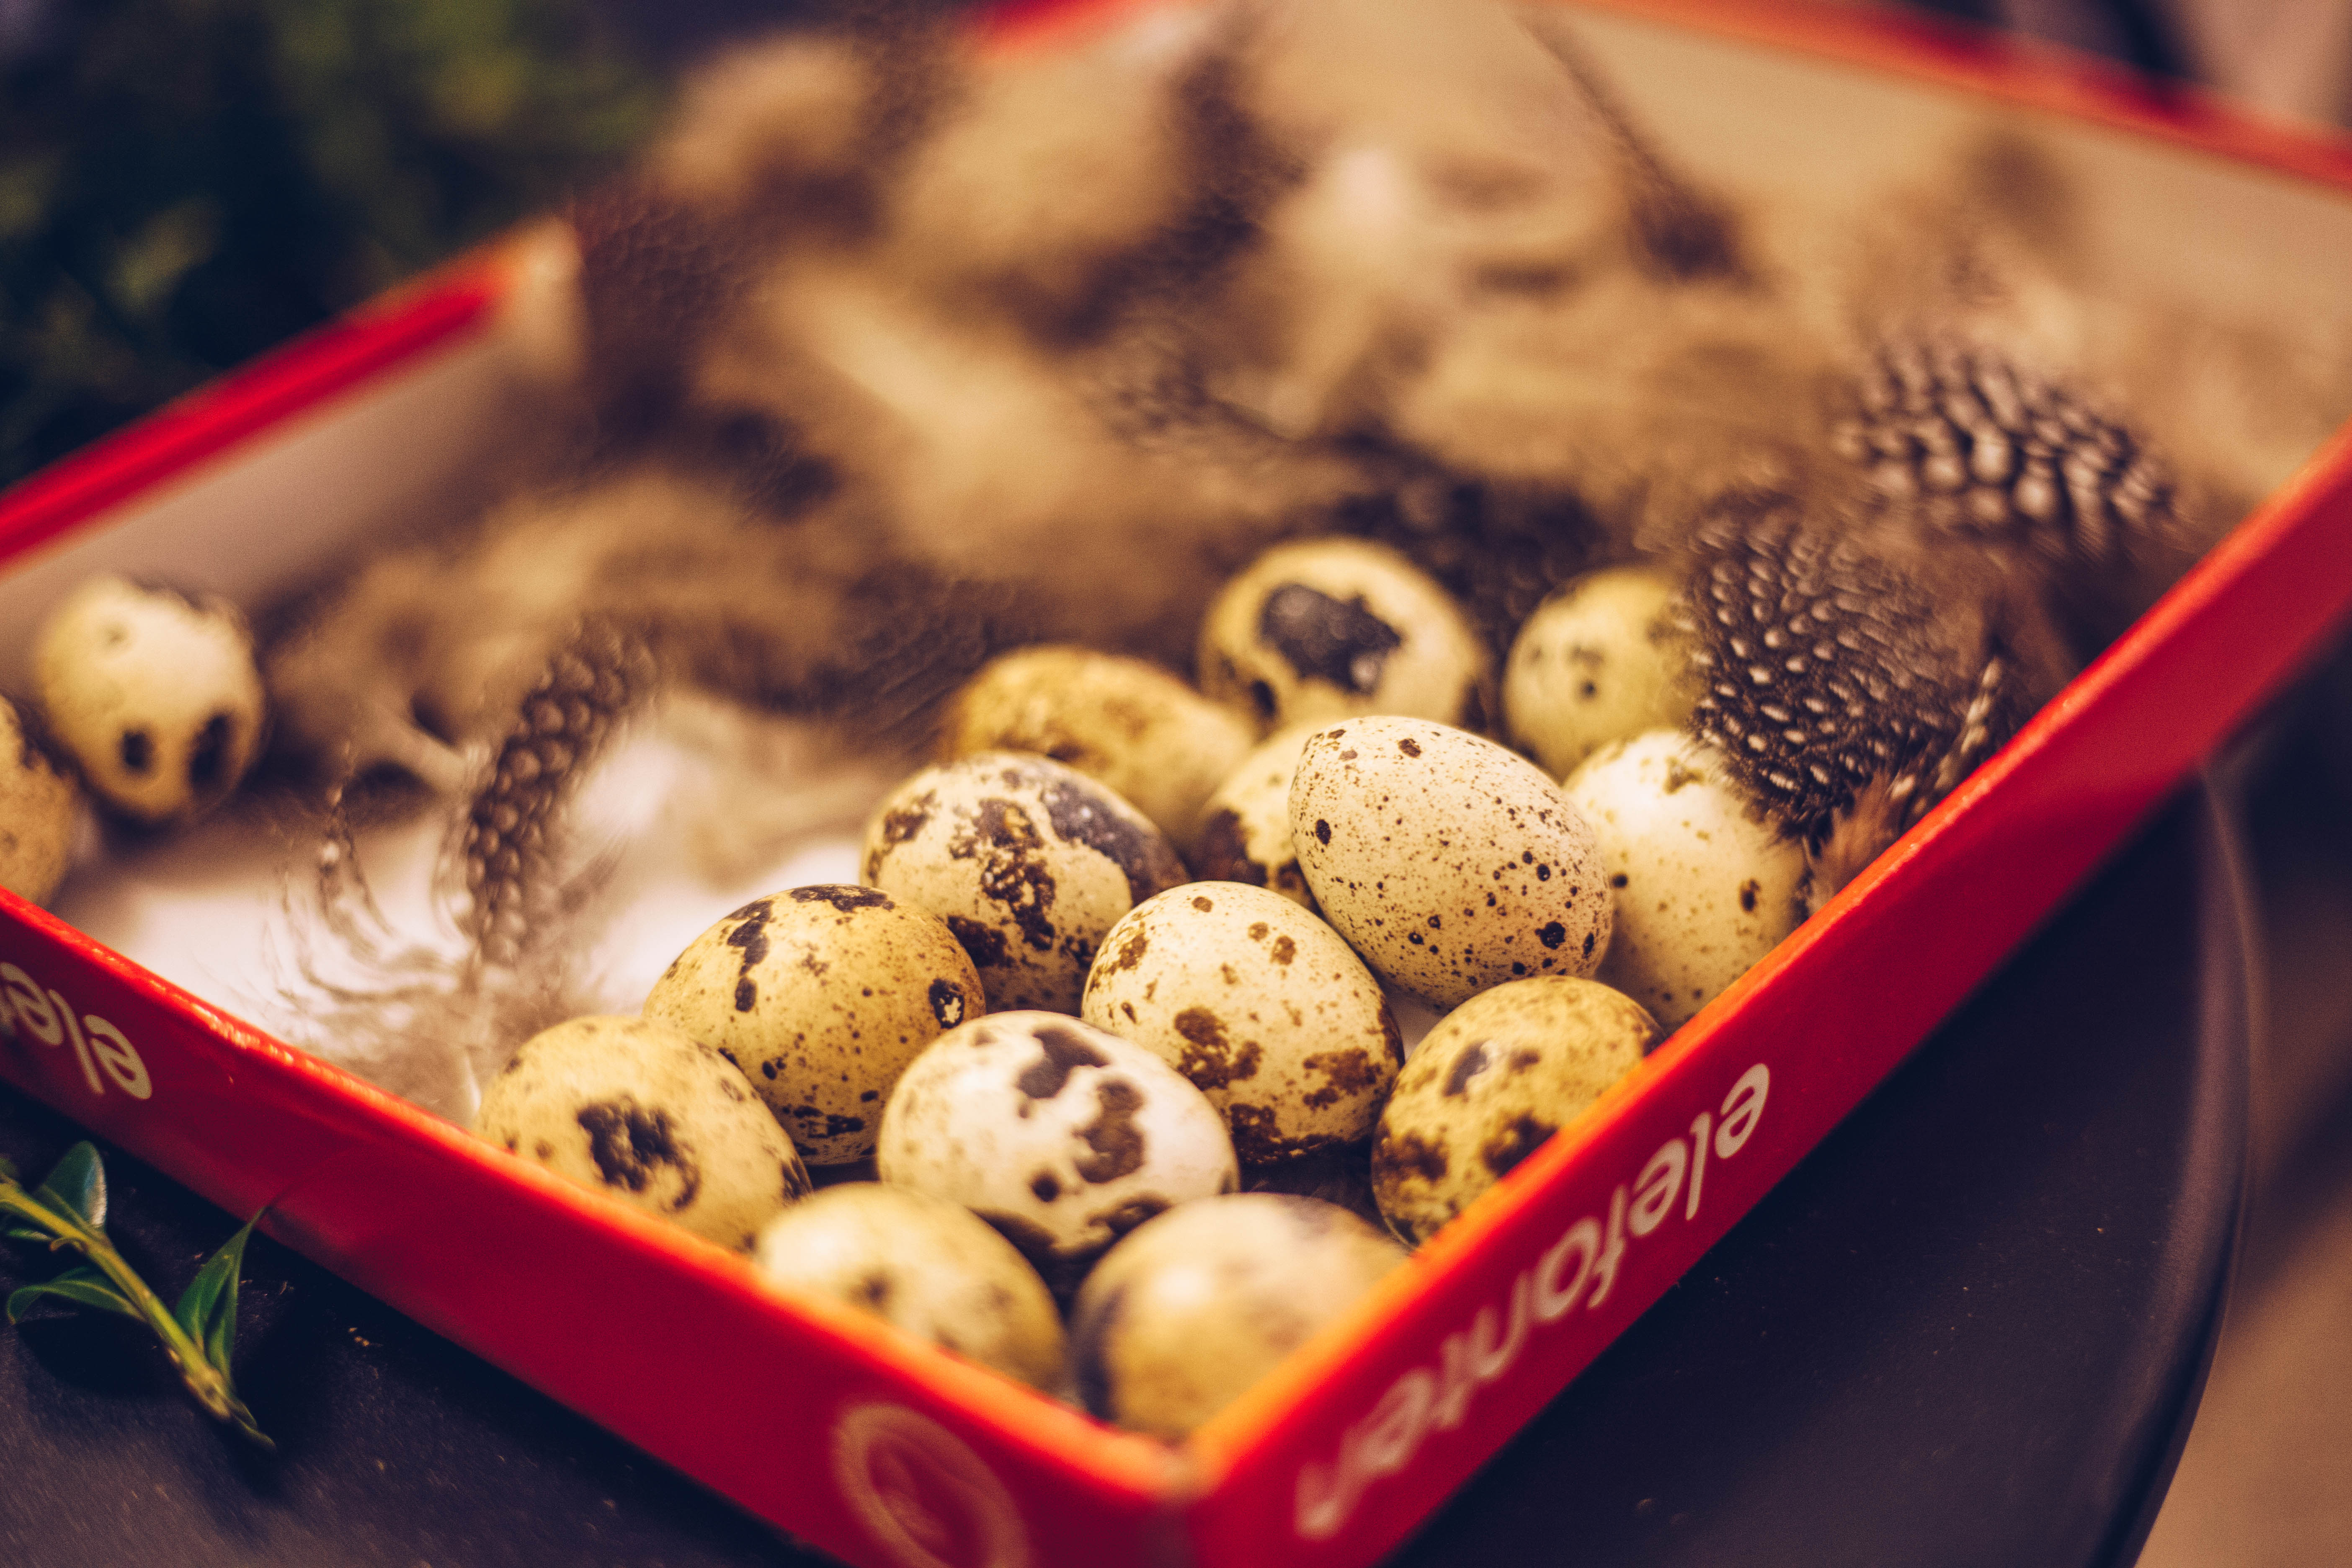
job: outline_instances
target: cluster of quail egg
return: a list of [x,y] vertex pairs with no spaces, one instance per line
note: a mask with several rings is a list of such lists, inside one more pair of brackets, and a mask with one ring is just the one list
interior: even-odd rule
[[[668,965],[635,1017],[576,1017],[526,1040],[486,1090],[475,1131],[519,1156],[751,1258],[778,1289],[844,1304],[1140,1431],[1180,1438],[1358,1299],[1786,934],[1800,911],[1802,854],[1754,820],[1685,738],[1664,580],[1637,566],[1570,583],[1528,619],[1500,671],[1445,592],[1398,553],[1358,540],[1325,539],[1279,546],[1226,584],[1202,625],[1196,686],[1145,662],[1072,647],[1025,647],[986,666],[948,706],[937,762],[891,791],[867,825],[858,884],[789,888],[722,918]],[[83,584],[45,623],[34,649],[39,702],[0,706],[0,885],[38,901],[63,875],[84,792],[111,818],[154,827],[187,822],[226,798],[257,753],[266,717],[248,632],[233,607],[109,576]],[[1450,1010],[1408,1062],[1392,996]]]
[[85,795],[109,819],[141,830],[178,827],[211,811],[232,794],[258,754],[266,726],[266,703],[250,632],[239,610],[224,599],[101,574],[83,582],[51,611],[37,630],[31,653],[35,700],[22,703],[0,694],[0,887],[33,903],[47,903],[68,870]]
[[[1363,1293],[1426,1237],[1592,1100],[1793,924],[1802,857],[1752,820],[1671,725],[1679,718],[1661,580],[1631,568],[1573,583],[1528,620],[1497,681],[1486,648],[1438,584],[1384,546],[1329,538],[1279,546],[1228,584],[1203,622],[1196,687],[1147,663],[1076,647],[1026,647],[983,668],[948,708],[938,762],[893,790],[868,824],[858,884],[791,888],[728,914],[675,959],[634,1017],[577,1017],[525,1041],[484,1094],[477,1132],[523,1158],[753,1258],[780,1289],[830,1298],[1139,1430],[1181,1437]],[[244,620],[226,604],[104,576],[82,584],[44,623],[33,651],[38,702],[0,705],[0,886],[40,901],[65,871],[84,793],[110,817],[154,828],[193,820],[235,790],[264,739],[265,705]],[[1452,1010],[1408,1064],[1391,993]],[[1515,751],[1480,735],[1498,708]]]
[[[1528,621],[1501,672],[1442,588],[1384,546],[1328,538],[1272,550],[1225,586],[1202,628],[1197,687],[1146,662],[1073,647],[1029,647],[985,666],[948,705],[936,761],[887,794],[867,824],[857,885],[791,889],[728,915],[670,964],[635,1019],[577,1019],[529,1041],[487,1093],[477,1130],[512,1151],[751,1254],[778,1288],[866,1312],[1135,1429],[1176,1439],[1201,1425],[1303,1340],[1349,1310],[1421,1242],[1594,1101],[1793,924],[1802,859],[1748,816],[1674,726],[1681,713],[1664,580],[1642,567],[1608,570],[1568,585]],[[1409,1061],[1392,996],[1449,1009]],[[1497,711],[1514,749],[1479,734]]]

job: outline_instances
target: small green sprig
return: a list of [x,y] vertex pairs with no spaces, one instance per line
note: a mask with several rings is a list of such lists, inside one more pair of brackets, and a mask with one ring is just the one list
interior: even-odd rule
[[254,1222],[249,1221],[206,1260],[174,1308],[169,1310],[115,1249],[104,1232],[108,1190],[96,1148],[85,1141],[69,1149],[37,1188],[26,1191],[10,1163],[0,1157],[0,1213],[9,1237],[79,1253],[88,1262],[9,1294],[4,1310],[12,1326],[31,1307],[46,1298],[110,1312],[144,1323],[157,1334],[186,1388],[205,1410],[267,1450],[275,1447],[236,1392],[230,1373],[239,1270]]

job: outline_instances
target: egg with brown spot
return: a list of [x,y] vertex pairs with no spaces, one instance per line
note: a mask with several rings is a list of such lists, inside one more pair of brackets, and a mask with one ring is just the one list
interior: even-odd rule
[[1514,982],[1483,993],[1453,1010],[1430,1031],[1400,1074],[1373,1140],[1370,1168],[1373,1197],[1393,1231],[1418,1246],[1559,1129],[1570,1124],[1639,1062],[1660,1037],[1656,1022],[1637,1002],[1597,982],[1568,977],[1544,977]]
[[1142,660],[1070,646],[1050,645],[1018,649],[992,659],[950,701],[942,723],[942,752],[950,758],[989,750],[1037,752],[1095,778],[1150,818],[1188,856],[1196,845],[1207,799],[1251,747],[1255,731],[1232,710],[1203,697],[1180,679]]
[[1186,879],[1185,867],[1153,823],[1104,785],[1057,762],[1029,754],[996,751],[922,770],[890,793],[869,823],[864,839],[862,881],[943,921],[973,962],[991,1009],[1044,1008],[1076,1014],[1087,973],[1105,933],[1136,904]]
[[80,793],[70,774],[47,754],[14,703],[0,695],[0,886],[36,904],[47,902],[63,879],[70,859]]
[[1807,866],[1803,848],[1762,820],[1725,776],[1718,753],[1674,730],[1660,730],[1602,748],[1568,779],[1565,791],[1594,825],[1617,905],[1615,937],[1597,977],[1636,998],[1670,1031],[1691,1017],[1801,924]]
[[1411,714],[1477,728],[1486,727],[1492,710],[1490,655],[1457,605],[1438,584],[1395,550],[1363,540],[1335,537],[1285,543],[1267,551],[1219,591],[1202,623],[1198,660],[1199,685],[1206,695],[1250,713],[1261,725],[1277,726],[1374,712]]
[[873,888],[824,884],[789,889],[737,910],[697,938],[658,978],[644,1005],[645,1016],[715,1047],[740,1068],[811,1164],[832,1165],[860,1159],[874,1148],[882,1106],[903,1068],[940,1034],[986,1012],[983,990],[969,957],[942,921]]
[[1310,1198],[1268,1192],[1203,1199],[1155,1219],[1117,1245],[1088,1276],[1073,1306],[1070,1332],[1071,1390],[1089,1412],[1121,1426],[1176,1442],[1186,1436],[1354,1305],[1407,1257],[1393,1240],[1347,1210]]
[[588,1016],[560,1023],[526,1041],[486,1089],[475,1125],[476,1133],[583,1185],[601,1190],[730,1248],[748,1250],[764,1224],[811,1191],[807,1173],[791,1141],[739,1069],[715,1050],[668,1027],[639,1017]]
[[1249,752],[1215,789],[1203,808],[1203,826],[1190,864],[1202,879],[1243,882],[1268,889],[1312,911],[1318,907],[1299,867],[1292,835],[1287,798],[1304,742],[1321,726],[1312,723],[1283,728]]
[[1045,1390],[1058,1384],[1063,1370],[1066,1334],[1055,1304],[1038,1274],[1002,1236],[966,1209],[907,1187],[848,1182],[825,1189],[772,1220],[759,1236],[754,1259],[762,1277],[787,1292],[824,1296],[880,1318],[911,1335]]
[[74,758],[90,792],[110,810],[144,825],[191,820],[226,799],[259,752],[267,706],[249,630],[240,612],[226,601],[101,575],[82,584],[48,616],[36,637],[32,660],[46,720],[58,743]]
[[1590,975],[1601,963],[1611,941],[1612,908],[1593,830],[1556,784],[1528,760],[1484,738],[1427,721],[1373,715],[1318,730],[1304,747],[1289,800],[1294,841],[1305,876],[1328,922],[1384,978],[1440,1005],[1453,1005],[1494,984],[1542,974]]
[[1005,1234],[1057,1291],[1074,1288],[1087,1263],[1128,1230],[1176,1204],[1236,1188],[1239,1167],[1223,1119],[1197,1088],[1144,1047],[1066,1016],[1023,1010],[989,1016],[940,1036],[903,1074],[886,1108],[876,1157],[879,1177],[968,1207]]
[[1556,778],[1564,777],[1601,745],[1655,728],[1677,726],[1690,710],[1692,696],[1685,679],[1689,658],[1671,618],[1676,583],[1669,574],[1648,564],[1627,564],[1588,573],[1558,588],[1520,626],[1505,663],[1501,700],[1507,735]]
[[1113,928],[1090,973],[1081,1010],[1087,1021],[1152,1050],[1200,1089],[1225,1118],[1244,1166],[1281,1162],[1368,1136],[1403,1055],[1401,1036],[1379,984],[1363,963],[1327,924],[1276,893],[1240,883],[1195,881],[1139,905]]

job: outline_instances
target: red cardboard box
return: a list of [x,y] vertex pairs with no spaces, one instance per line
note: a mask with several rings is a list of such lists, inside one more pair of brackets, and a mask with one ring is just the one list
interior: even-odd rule
[[[1317,1568],[1367,1563],[1402,1536],[1642,1311],[1838,1121],[2167,792],[2312,653],[2352,605],[2352,437],[2339,433],[1987,765],[1780,948],[1325,1334],[1179,1448],[1125,1434],[850,1311],[782,1300],[742,1259],[562,1182],[253,1028],[20,900],[0,893],[0,1073],[239,1215],[270,1205],[266,1230],[796,1534],[859,1563],[987,1567],[1143,1561]],[[2352,249],[2352,149],[2150,89],[2091,64],[1847,11],[1639,0],[1579,19],[1588,45],[1680,150],[1732,176],[1798,157],[1864,178],[1973,117],[2003,112],[2031,123],[2091,178],[2100,227],[2126,263],[2292,306],[2340,291]],[[26,641],[41,611],[89,571],[125,565],[261,603],[479,467],[519,411],[529,336],[506,304],[523,248],[488,251],[283,351],[0,497],[0,677],[20,687]],[[1056,29],[1105,24],[1103,8],[1029,7],[1003,19],[1013,47],[1048,47]]]

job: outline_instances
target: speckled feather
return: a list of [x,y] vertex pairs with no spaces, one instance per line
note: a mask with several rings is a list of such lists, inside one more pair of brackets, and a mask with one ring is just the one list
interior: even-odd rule
[[2095,572],[2110,569],[2177,530],[2169,473],[2135,434],[2066,388],[2023,371],[1996,354],[1955,342],[1891,342],[1856,382],[1853,408],[1831,432],[1835,451],[1867,468],[1874,487],[1891,499],[1914,500],[1919,526],[2020,547],[2053,563]]
[[1968,546],[1943,546],[1907,516],[1873,530],[1840,529],[1782,500],[1733,503],[1696,535],[1678,612],[1697,689],[1688,729],[1721,752],[1732,780],[1791,837],[1818,846],[1866,787],[1883,788],[1895,832],[1913,822],[2010,736],[2063,681],[2071,665],[2032,584],[1992,557]]
[[561,826],[562,804],[628,710],[655,686],[656,664],[644,638],[612,622],[591,622],[570,639],[526,696],[485,780],[467,806],[460,847],[465,884],[471,901],[465,926],[487,963],[510,964],[520,956],[531,918],[533,890],[541,889]]

